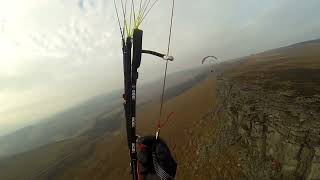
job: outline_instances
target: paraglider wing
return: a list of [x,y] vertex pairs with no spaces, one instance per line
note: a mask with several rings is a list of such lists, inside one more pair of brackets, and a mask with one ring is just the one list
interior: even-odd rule
[[214,56],[207,56],[202,59],[202,63],[203,65],[205,61],[209,58],[214,58],[216,60],[218,59]]

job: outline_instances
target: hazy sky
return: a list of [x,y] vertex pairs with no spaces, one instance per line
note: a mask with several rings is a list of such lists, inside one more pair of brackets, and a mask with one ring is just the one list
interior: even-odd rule
[[[109,92],[122,87],[122,66],[120,37],[117,24],[112,0],[0,0],[0,135],[29,124],[37,120],[96,95]],[[288,44],[320,37],[320,0],[270,0],[266,1],[256,0],[176,0],[176,4],[171,51],[177,60],[169,65],[169,72],[178,71],[198,65],[202,56],[213,54],[224,60],[282,46]],[[144,33],[144,48],[165,52],[167,44],[171,0],[160,0],[142,26]],[[152,57],[144,56],[140,76],[142,82],[150,81],[162,75],[164,63]]]

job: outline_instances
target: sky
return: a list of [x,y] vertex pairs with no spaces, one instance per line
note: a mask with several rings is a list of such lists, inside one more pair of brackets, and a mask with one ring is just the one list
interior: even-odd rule
[[[104,94],[123,87],[121,41],[114,8],[113,0],[0,0],[0,103],[0,136],[22,127],[38,122],[42,119],[88,99],[99,94]],[[256,0],[176,0],[174,15],[172,40],[170,50],[171,54],[175,57],[175,61],[169,65],[169,73],[179,71],[199,65],[202,57],[208,55],[215,55],[222,60],[226,60],[307,40],[320,38],[320,10],[320,0],[270,0],[266,1]],[[144,22],[141,27],[144,31],[144,38],[143,47],[165,53],[167,49],[171,8],[171,0],[159,0]],[[141,66],[139,83],[149,82],[163,75],[164,63],[151,56],[143,56],[143,61]]]

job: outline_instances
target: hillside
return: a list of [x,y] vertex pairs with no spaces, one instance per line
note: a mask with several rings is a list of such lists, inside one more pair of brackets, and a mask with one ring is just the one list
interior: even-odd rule
[[[103,139],[109,139],[115,134],[119,134],[119,130],[124,121],[122,114],[121,95],[122,91],[117,91],[111,94],[99,96],[89,100],[84,103],[57,115],[46,121],[37,125],[25,128],[7,136],[2,137],[4,142],[9,144],[12,149],[10,157],[3,157],[0,161],[0,179],[38,179],[43,175],[50,176],[71,163],[77,163],[91,155],[94,151],[95,144]],[[173,77],[168,84],[167,96],[166,99],[176,96],[190,89],[193,85],[206,77],[202,68],[188,70],[172,74],[167,77]],[[161,79],[152,83],[139,87],[140,93],[145,95],[138,100],[138,111],[143,108],[148,104],[157,103],[159,98]],[[60,139],[55,139],[58,134]],[[31,161],[33,165],[28,165]],[[20,172],[17,174],[12,172]],[[34,131],[38,132],[35,135]],[[177,77],[184,77],[183,79]]]
[[49,118],[43,120],[39,123],[31,126],[26,127],[4,136],[0,136],[0,159],[6,157],[27,151],[44,145],[68,139],[77,136],[91,128],[94,124],[94,121],[97,116],[104,113],[109,112],[121,105],[121,101],[118,97],[120,92],[116,92],[106,95],[101,95],[93,98],[83,103],[72,108],[68,109]]
[[[273,50],[251,56],[238,62],[236,66],[232,66],[223,73],[217,77],[216,86],[216,105],[212,112],[204,116],[204,121],[215,126],[214,130],[207,130],[211,135],[206,137],[201,134],[191,142],[196,142],[198,156],[195,165],[188,169],[195,175],[200,174],[199,180],[208,177],[214,177],[218,179],[320,179],[320,173],[320,138],[319,134],[320,122],[320,41],[309,41]],[[206,130],[205,125],[201,129]]]
[[[119,112],[122,111],[122,101],[121,97],[124,90],[118,90],[107,94],[99,95],[71,108],[40,121],[40,123],[30,126],[25,127],[14,132],[4,136],[0,136],[0,159],[6,157],[25,152],[34,149],[38,147],[68,139],[78,136],[95,127],[97,116],[115,111]],[[204,78],[203,70],[198,68],[198,69],[187,70],[175,73],[169,75],[169,79],[167,83],[167,94],[166,98],[170,98],[175,96],[192,87],[194,83]],[[159,79],[155,81],[138,87],[138,102],[139,107],[144,104],[150,101],[157,101],[161,90],[160,85],[163,79]]]
[[[202,68],[178,73],[172,76],[172,81],[168,87],[165,105],[165,114],[174,113],[170,123],[163,128],[161,136],[167,141],[178,163],[177,179],[308,179],[320,179],[320,139],[319,135],[320,89],[320,40],[296,44],[221,63],[215,66],[214,73],[210,73],[210,68]],[[90,129],[72,138],[52,143],[30,151],[6,159],[0,163],[0,179],[59,179],[63,180],[100,179],[129,179],[129,164],[124,123],[121,107],[117,107],[110,112],[96,116],[93,124]],[[141,88],[140,99],[145,95],[145,100],[140,103],[137,116],[138,122],[138,134],[143,135],[155,134],[155,122],[158,118],[159,108],[159,82],[147,84],[148,88]],[[35,163],[31,166],[27,166],[31,162]],[[12,173],[18,170],[20,174]]]
[[[167,101],[165,105],[167,114],[172,111],[175,115],[170,123],[162,132],[163,137],[172,149],[179,165],[176,179],[315,179],[320,178],[319,172],[319,139],[318,135],[319,111],[319,98],[320,43],[314,41],[278,49],[220,64],[214,68],[221,74],[217,77],[211,76],[184,93]],[[105,139],[98,142],[93,153],[87,159],[62,170],[53,177],[59,179],[111,179],[129,179],[129,169],[125,136],[121,132],[111,138]],[[157,118],[158,104],[149,104],[139,114],[139,132],[145,134],[151,134],[155,131],[152,125]]]

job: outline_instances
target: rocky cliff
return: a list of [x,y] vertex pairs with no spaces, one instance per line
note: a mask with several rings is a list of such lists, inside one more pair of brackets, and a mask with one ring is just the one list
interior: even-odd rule
[[[216,84],[216,105],[210,113],[204,115],[203,120],[207,125],[214,126],[210,137],[198,139],[197,147],[199,168],[206,168],[212,171],[219,169],[218,173],[211,173],[211,177],[238,179],[320,179],[320,68],[319,53],[314,49],[320,49],[318,43],[317,46],[308,44],[307,47],[301,47],[291,51],[285,48],[285,53],[274,51],[270,52],[249,57],[244,61],[237,62],[237,66],[228,69],[217,77]],[[202,174],[207,172],[194,171]]]
[[[243,147],[242,158],[245,166],[244,170],[246,175],[255,179],[277,179],[281,177],[284,179],[320,179],[320,94],[316,93],[305,95],[294,90],[284,89],[280,91],[275,87],[270,88],[262,86],[267,82],[261,80],[258,82],[234,80],[221,78],[218,82],[218,94],[221,103],[218,112],[224,114],[224,129],[228,129],[230,138],[229,143],[238,143]],[[228,145],[228,139],[224,139],[223,143]]]

